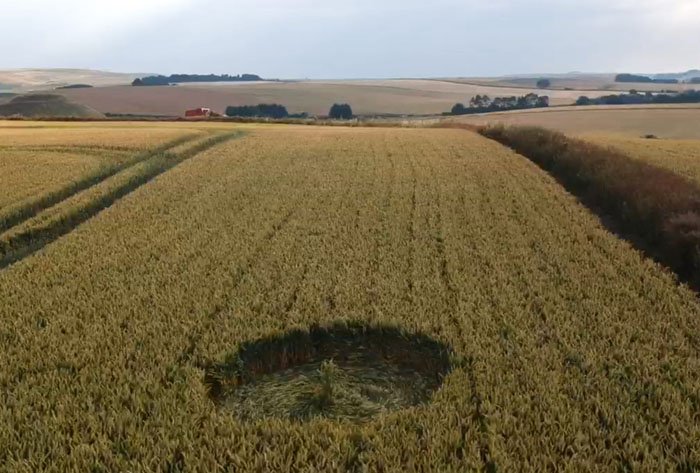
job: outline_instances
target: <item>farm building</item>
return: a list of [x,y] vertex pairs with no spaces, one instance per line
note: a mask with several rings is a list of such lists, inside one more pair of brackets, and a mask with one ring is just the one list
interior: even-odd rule
[[186,118],[204,118],[209,117],[213,114],[210,108],[205,108],[201,107],[196,109],[186,110],[185,115]]

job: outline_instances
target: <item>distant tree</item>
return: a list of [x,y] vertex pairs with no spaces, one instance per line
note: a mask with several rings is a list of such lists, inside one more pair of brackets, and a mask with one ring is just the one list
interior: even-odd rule
[[467,113],[468,111],[467,107],[465,107],[465,105],[461,103],[456,103],[451,110],[451,114],[454,115],[463,115]]
[[689,83],[694,84],[700,84],[700,77],[694,77],[690,79]]
[[485,95],[477,95],[471,98],[468,107],[461,103],[455,104],[450,111],[445,113],[447,115],[459,115],[514,110],[549,107],[549,96],[540,96],[534,93],[530,93],[523,96],[516,96],[494,97],[493,99]]
[[264,80],[260,76],[253,74],[246,74],[233,76],[228,74],[219,75],[211,74],[206,75],[198,74],[173,74],[169,76],[158,75],[154,76],[149,76],[137,79],[132,82],[132,86],[161,86],[181,83],[198,82],[231,82],[254,81],[260,81]]
[[647,83],[670,84],[676,84],[679,82],[678,79],[667,79],[669,78],[654,79],[650,77],[641,75],[629,74],[618,74],[615,78],[615,82],[624,82]]
[[160,75],[156,76],[152,76],[141,78],[136,79],[132,82],[132,86],[165,86],[170,85],[170,81],[168,77]]
[[513,108],[517,108],[517,97],[497,97],[493,99],[492,103],[492,107],[497,110],[505,110]]
[[260,104],[252,106],[228,106],[226,109],[225,114],[230,117],[258,117],[278,119],[285,118],[289,116],[287,109],[284,106],[276,104]]
[[351,106],[348,104],[341,104],[335,103],[331,108],[329,112],[329,117],[332,119],[348,120],[353,118],[353,112]]
[[543,78],[543,79],[538,80],[536,85],[537,85],[538,88],[549,88],[551,85],[551,81],[548,79]]
[[618,105],[641,104],[670,104],[693,103],[700,103],[700,91],[696,91],[691,89],[680,92],[660,93],[655,93],[647,92],[643,93],[615,94],[595,98],[581,97],[577,100],[576,105]]
[[530,93],[524,96],[516,98],[515,108],[520,109],[538,108],[549,107],[549,96],[540,96],[534,93]]
[[631,74],[618,74],[615,78],[615,82],[626,82],[647,83],[651,83],[654,81],[650,77],[646,76],[637,75]]
[[605,96],[601,98],[606,105],[622,105],[625,103],[623,95],[608,95],[610,96]]
[[56,90],[72,89],[89,88],[93,88],[93,86],[88,84],[71,84],[69,85],[68,85],[56,87]]
[[492,101],[489,96],[485,95],[476,95],[470,99],[470,107],[473,108],[485,109],[491,107]]
[[550,106],[550,101],[549,96],[539,96],[536,101],[535,108],[545,108]]

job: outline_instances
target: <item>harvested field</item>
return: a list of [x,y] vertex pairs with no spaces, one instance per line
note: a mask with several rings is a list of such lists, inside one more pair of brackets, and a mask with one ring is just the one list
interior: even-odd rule
[[[314,81],[206,84],[185,84],[168,87],[105,87],[90,89],[61,90],[62,94],[77,102],[91,107],[104,113],[170,115],[179,116],[188,108],[206,106],[223,113],[227,105],[252,105],[260,103],[278,103],[287,107],[291,113],[306,112],[319,115],[326,115],[334,102],[350,103],[355,113],[363,115],[382,114],[439,114],[449,111],[456,102],[468,103],[475,94],[502,95],[523,95],[531,91],[540,92],[536,90],[510,89],[454,83],[445,81],[423,80],[359,80],[355,81]],[[581,94],[569,91],[546,91],[551,96],[553,105],[572,104]]]
[[[220,141],[192,141],[174,165],[101,208],[89,207],[88,218],[68,221],[59,238],[0,271],[0,396],[0,462],[6,471],[413,471],[692,470],[700,466],[700,401],[700,306],[695,293],[677,284],[673,276],[600,226],[598,220],[533,163],[492,141],[463,130],[267,126],[227,127],[210,133]],[[448,350],[449,360],[432,348],[416,359],[439,367],[436,381],[417,380],[417,400],[403,402],[406,377],[391,364],[391,384],[378,384],[350,414],[343,406],[360,391],[357,380],[377,379],[378,363],[399,359],[416,340]],[[282,394],[284,403],[252,405],[246,392],[234,390],[244,378],[247,388]],[[316,407],[293,419],[297,403],[283,408],[291,391],[310,396]],[[368,369],[364,354],[375,345],[386,351]],[[70,124],[52,130],[57,134],[92,129],[98,125]],[[347,343],[336,343],[344,327],[357,327]]]
[[100,86],[128,84],[136,78],[145,75],[141,74],[116,73],[104,71],[77,69],[17,69],[13,70],[0,70],[0,84],[11,91],[24,91],[53,89],[57,87],[73,84],[89,84],[95,86]]
[[520,111],[450,118],[446,121],[478,125],[501,123],[505,125],[536,126],[557,130],[569,134],[621,134],[632,137],[639,137],[649,134],[653,134],[663,138],[686,139],[700,139],[700,105],[680,105],[678,106],[609,106],[567,107],[544,109],[533,111]]
[[627,92],[633,89],[640,91],[663,91],[672,90],[677,91],[697,88],[696,84],[681,83],[677,84],[647,83],[629,83],[615,82],[615,74],[553,75],[545,74],[541,76],[521,77],[510,78],[506,77],[500,78],[473,78],[455,79],[457,82],[496,87],[517,88],[536,88],[537,81],[541,78],[550,78],[551,88],[556,90],[567,89],[576,90],[581,96],[591,92],[608,91],[606,93]]

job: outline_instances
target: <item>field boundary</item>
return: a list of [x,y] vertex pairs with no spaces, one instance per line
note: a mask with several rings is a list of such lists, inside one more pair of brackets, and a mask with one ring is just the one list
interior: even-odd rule
[[[501,83],[490,83],[487,81],[480,82],[479,79],[467,79],[461,80],[458,78],[449,79],[432,78],[423,80],[475,86],[497,88],[547,91],[560,92],[590,92],[601,93],[608,92],[612,93],[619,92],[627,92],[624,88],[619,89],[611,88],[596,88],[558,87],[550,87],[540,88],[535,85],[530,87],[523,85],[514,84],[510,85]],[[629,90],[639,86],[649,85],[649,83],[623,83],[614,81],[609,84],[630,84]],[[681,83],[677,84],[657,84],[661,86],[666,85],[687,85],[692,89],[694,84],[686,84]],[[562,80],[562,78],[552,77],[551,80],[555,81]],[[658,90],[648,90],[654,93],[661,91],[662,87]],[[539,77],[530,77],[535,81]]]
[[[177,154],[164,150],[149,153],[150,157],[124,169],[119,173],[113,174],[110,179],[104,179],[99,183],[82,191],[87,193],[94,191],[97,195],[87,197],[85,201],[71,205],[70,199],[82,197],[82,193],[78,192],[46,210],[47,216],[38,211],[34,216],[0,235],[0,270],[29,256],[73,230],[78,226],[153,179],[189,159],[215,146],[231,139],[240,137],[245,133],[237,129],[236,131],[217,134],[195,144]],[[132,176],[122,176],[140,165],[144,167]],[[101,185],[105,185],[106,189],[97,189]],[[62,204],[68,207],[65,209],[61,208]],[[118,182],[111,183],[111,179]],[[192,142],[186,139],[186,143]]]
[[700,110],[700,105],[675,106],[651,106],[647,105],[643,106],[623,105],[590,105],[586,106],[578,105],[557,105],[535,109],[529,109],[502,111],[472,114],[458,116],[454,115],[445,116],[444,118],[465,117],[489,117],[502,116],[543,114],[564,113],[576,112],[580,113],[588,111],[613,111],[617,112],[628,111],[666,111],[689,110]]
[[[574,88],[570,89],[562,88],[554,88],[550,87],[542,88],[535,86],[530,87],[522,85],[491,84],[484,82],[473,81],[468,79],[463,80],[457,79],[445,79],[434,78],[430,79],[424,79],[436,82],[441,82],[460,85],[466,85],[480,87],[527,90],[531,91],[535,90],[559,92],[594,92],[598,93],[605,92],[613,92],[618,91],[615,89],[584,89]],[[555,77],[553,80],[557,80]]]
[[700,291],[700,187],[690,180],[672,171],[633,158],[619,151],[569,137],[561,133],[537,127],[504,126],[498,125],[477,129],[479,133],[510,148],[533,162],[556,179],[561,185],[599,218],[602,225],[646,255],[674,272],[681,281]]
[[139,152],[122,163],[106,167],[95,172],[52,193],[42,196],[37,199],[21,203],[8,213],[0,216],[0,234],[34,217],[42,211],[59,204],[75,195],[100,183],[126,169],[176,147],[195,140],[199,136],[193,133],[168,142],[151,150]]

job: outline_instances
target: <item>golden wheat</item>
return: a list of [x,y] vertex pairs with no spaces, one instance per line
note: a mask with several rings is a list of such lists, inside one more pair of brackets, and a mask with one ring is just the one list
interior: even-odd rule
[[77,126],[68,123],[62,126],[40,122],[27,125],[28,122],[10,122],[12,126],[8,126],[6,121],[0,128],[0,150],[10,147],[25,146],[37,146],[92,147],[100,149],[143,149],[157,146],[180,136],[190,128],[177,124],[146,124],[142,125],[126,124],[111,124],[107,122],[88,123]]
[[28,198],[42,193],[54,191],[73,181],[87,174],[97,171],[102,163],[99,156],[77,153],[47,152],[16,150],[5,150],[0,152],[0,209],[20,202]]
[[[529,161],[482,137],[461,130],[250,126],[248,135],[198,154],[127,196],[38,253],[0,271],[0,464],[8,471],[479,471],[529,471],[692,470],[700,465],[700,309],[694,293],[676,284],[673,277],[611,234],[553,180]],[[263,337],[338,321],[390,324],[432,337],[454,349],[454,367],[428,404],[384,414],[362,424],[320,418],[304,423],[274,418],[243,423],[230,409],[212,402],[205,378],[207,365],[224,362],[244,344]]]
[[611,134],[593,134],[585,136],[585,140],[619,149],[631,157],[645,161],[655,165],[669,169],[695,181],[700,183],[700,140],[680,140],[635,138]]

